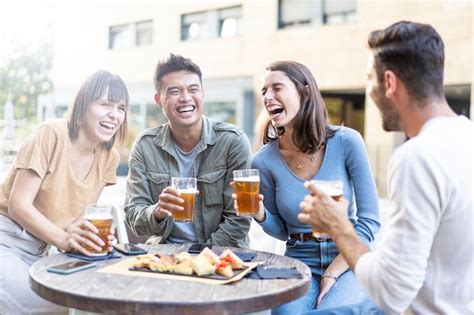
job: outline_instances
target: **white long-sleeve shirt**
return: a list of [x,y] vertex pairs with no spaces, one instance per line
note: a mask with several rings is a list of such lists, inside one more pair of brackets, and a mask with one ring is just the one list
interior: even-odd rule
[[375,250],[363,255],[356,264],[355,271],[356,276],[366,288],[376,304],[389,313],[444,314],[469,314],[468,303],[474,300],[474,220],[473,195],[473,123],[463,116],[456,117],[443,117],[432,119],[425,123],[419,134],[398,148],[394,153],[389,165],[389,192],[392,208],[384,233]]

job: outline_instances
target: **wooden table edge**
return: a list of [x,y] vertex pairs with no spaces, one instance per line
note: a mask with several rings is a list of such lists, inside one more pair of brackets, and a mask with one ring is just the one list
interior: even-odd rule
[[[296,299],[302,296],[309,291],[311,284],[310,278],[304,285],[297,286],[283,292],[272,293],[262,296],[237,300],[208,302],[196,302],[192,304],[175,302],[176,303],[164,302],[166,303],[154,302],[147,303],[142,301],[137,307],[136,302],[99,298],[95,298],[93,303],[89,302],[93,299],[89,296],[85,297],[77,294],[63,292],[39,283],[35,279],[30,273],[29,277],[30,285],[33,291],[41,297],[53,303],[72,308],[93,312],[118,313],[153,314],[157,312],[164,312],[168,310],[175,310],[179,309],[183,314],[195,312],[199,314],[208,314],[221,313],[229,314],[247,312],[254,312],[272,308]],[[124,312],[119,312],[112,310],[117,308],[117,303]],[[268,303],[267,299],[275,300],[275,303]],[[263,306],[262,299],[266,299]]]

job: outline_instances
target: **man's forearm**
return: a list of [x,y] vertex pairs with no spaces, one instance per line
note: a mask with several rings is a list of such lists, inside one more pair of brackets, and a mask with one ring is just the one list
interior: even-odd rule
[[336,233],[332,234],[332,239],[336,244],[339,251],[349,265],[353,271],[357,262],[361,256],[369,251],[369,249],[363,242],[355,232],[353,228],[349,229],[341,230]]

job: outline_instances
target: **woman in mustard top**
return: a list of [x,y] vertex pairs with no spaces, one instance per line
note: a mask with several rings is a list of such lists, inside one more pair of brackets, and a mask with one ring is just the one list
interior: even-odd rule
[[[91,223],[83,219],[83,212],[87,204],[96,202],[103,188],[116,182],[116,171],[119,161],[119,154],[113,147],[116,137],[123,139],[126,133],[126,119],[129,100],[127,88],[120,77],[106,71],[98,71],[90,76],[78,91],[68,119],[56,119],[45,121],[30,134],[21,145],[14,161],[0,189],[0,259],[2,267],[0,271],[0,314],[64,313],[66,309],[43,300],[28,287],[28,268],[37,260],[47,254],[50,247],[54,246],[63,251],[90,254],[85,248],[86,245],[99,249],[103,244]],[[114,239],[112,230],[109,236],[109,247]]]

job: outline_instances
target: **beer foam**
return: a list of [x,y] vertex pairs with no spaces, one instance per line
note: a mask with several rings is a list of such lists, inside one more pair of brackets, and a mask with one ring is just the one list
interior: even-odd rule
[[113,218],[114,217],[110,214],[85,214],[87,215],[83,218],[86,220],[112,220]]
[[331,196],[339,196],[343,195],[343,193],[342,189],[332,187],[324,186],[326,185],[321,185],[317,184],[316,186],[321,190],[325,192],[327,194]]
[[253,175],[255,176],[244,177],[234,178],[234,181],[238,181],[253,182],[260,182],[260,180],[259,176],[257,176]]
[[197,189],[195,188],[189,188],[185,189],[179,189],[177,190],[181,193],[196,194],[197,193]]
[[343,191],[340,189],[335,188],[331,188],[327,190],[326,189],[326,193],[331,196],[339,196],[343,195]]

